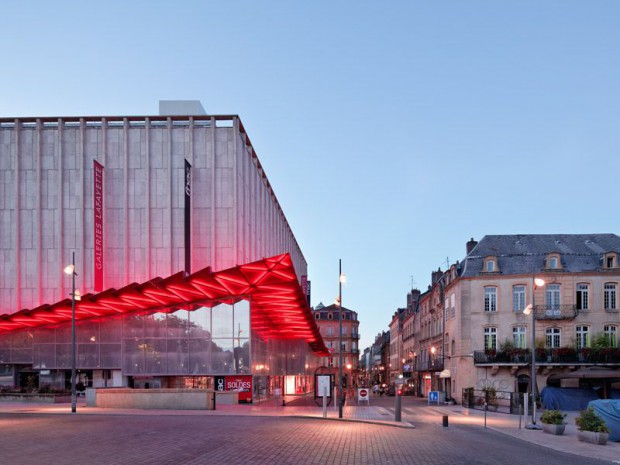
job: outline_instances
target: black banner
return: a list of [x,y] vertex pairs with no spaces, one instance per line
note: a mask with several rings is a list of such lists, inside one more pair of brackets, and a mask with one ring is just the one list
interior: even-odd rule
[[191,274],[191,164],[185,159],[185,189],[184,222],[184,232],[185,236],[184,240],[185,252],[185,270],[187,274]]

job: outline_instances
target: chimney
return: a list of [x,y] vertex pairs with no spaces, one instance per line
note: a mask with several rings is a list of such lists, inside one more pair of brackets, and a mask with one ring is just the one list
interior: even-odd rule
[[416,289],[412,289],[410,293],[407,294],[407,306],[411,311],[412,307],[413,309],[414,303],[418,301],[421,293],[420,290]]
[[473,239],[473,236],[466,244],[466,255],[469,255],[474,248],[475,248],[478,243],[478,242]]

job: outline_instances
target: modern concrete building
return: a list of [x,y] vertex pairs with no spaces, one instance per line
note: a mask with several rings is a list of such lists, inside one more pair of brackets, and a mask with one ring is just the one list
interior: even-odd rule
[[[0,308],[0,361],[4,382],[24,383],[22,373],[34,373],[55,386],[62,385],[67,370],[67,324],[55,325],[53,317],[34,339],[28,330],[33,322],[9,317],[22,309],[37,309],[65,300],[72,294],[71,281],[61,270],[75,259],[77,290],[102,304],[100,296],[106,292],[114,297],[109,305],[125,316],[118,321],[91,308],[90,318],[83,300],[77,307],[81,326],[97,325],[96,341],[107,338],[112,347],[89,348],[82,329],[78,328],[80,370],[87,385],[192,385],[190,375],[211,377],[199,381],[211,385],[215,375],[253,374],[260,372],[262,389],[272,390],[277,382],[285,392],[305,392],[312,367],[319,362],[299,356],[308,363],[293,367],[284,360],[277,368],[266,360],[277,355],[270,341],[281,339],[293,341],[292,334],[259,333],[254,326],[254,312],[248,291],[220,281],[225,291],[212,299],[207,291],[192,294],[191,275],[241,269],[241,264],[260,263],[268,268],[266,258],[286,255],[284,268],[291,269],[301,296],[308,266],[238,115],[204,115],[199,105],[167,102],[160,107],[169,114],[146,116],[108,116],[0,118]],[[165,298],[158,306],[151,302],[142,311],[125,312],[117,291],[135,283],[157,283],[181,272],[186,279],[184,301],[167,307]],[[180,362],[170,371],[173,352],[182,358],[191,353],[192,342],[179,333],[173,337],[179,344],[170,341],[173,326],[202,327],[204,338],[212,338],[228,362],[196,371]],[[295,312],[309,322],[297,336],[314,355],[327,352],[321,340],[300,335],[307,330],[319,335],[307,303],[294,302]],[[236,348],[245,344],[252,347],[242,366],[232,363]],[[155,353],[166,354],[167,369],[143,362]],[[283,386],[285,379],[269,377],[297,374],[290,387]],[[261,276],[252,276],[246,283],[259,287]],[[41,358],[45,348],[55,350],[54,357]],[[143,359],[137,365],[129,360],[137,354]],[[80,357],[90,350],[98,357],[94,358]],[[303,347],[297,344],[293,352],[302,355]],[[200,322],[190,323],[201,311]],[[158,330],[148,328],[155,319]],[[132,334],[137,318],[140,328]],[[55,345],[37,347],[37,343]]]

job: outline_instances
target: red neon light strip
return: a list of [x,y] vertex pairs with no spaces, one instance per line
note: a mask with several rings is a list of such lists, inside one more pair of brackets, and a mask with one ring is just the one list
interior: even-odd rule
[[[265,339],[305,339],[315,352],[322,355],[330,355],[322,339],[296,276],[290,256],[284,254],[256,262],[213,273],[209,267],[187,276],[183,273],[178,273],[165,279],[157,278],[142,284],[132,284],[118,290],[110,289],[95,295],[89,294],[82,296],[82,300],[76,303],[76,319],[83,320],[114,315],[135,313],[148,314],[186,309],[190,310],[199,306],[211,306],[221,303],[233,304],[241,300],[251,300],[251,328]],[[29,310],[23,310],[10,314],[0,315],[0,332],[5,332],[69,321],[72,313],[70,300],[66,299],[51,305],[45,305]]]

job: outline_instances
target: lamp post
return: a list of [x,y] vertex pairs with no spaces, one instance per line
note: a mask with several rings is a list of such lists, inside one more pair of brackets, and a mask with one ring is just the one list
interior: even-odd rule
[[532,314],[531,354],[531,381],[532,403],[532,420],[531,424],[526,425],[526,429],[541,429],[540,425],[536,425],[536,394],[537,390],[536,375],[536,356],[535,349],[536,351],[535,342],[536,344],[535,335],[536,314],[535,303],[535,292],[538,287],[543,287],[546,282],[542,279],[533,277],[532,296],[532,303],[525,308],[523,312],[527,315]]
[[71,301],[72,305],[71,332],[71,353],[72,357],[71,364],[71,412],[76,414],[77,408],[76,375],[76,301],[81,300],[80,292],[75,290],[75,278],[77,274],[75,271],[75,251],[72,254],[72,263],[63,269],[65,273],[72,276],[72,290],[71,295],[72,299]]
[[339,293],[338,297],[339,313],[339,383],[339,396],[338,400],[339,410],[339,418],[343,418],[343,405],[344,401],[343,390],[343,372],[342,367],[343,363],[342,348],[342,319],[343,315],[342,308],[342,284],[346,282],[346,278],[342,271],[341,263],[341,259],[339,259]]

